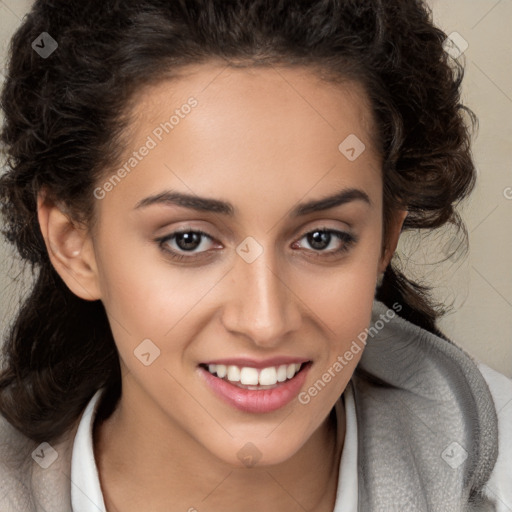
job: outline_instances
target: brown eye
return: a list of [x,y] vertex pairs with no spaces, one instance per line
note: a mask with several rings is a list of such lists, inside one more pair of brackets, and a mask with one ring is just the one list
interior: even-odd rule
[[[313,250],[313,252],[317,252],[319,256],[327,256],[339,254],[348,251],[352,245],[356,243],[357,241],[356,237],[350,233],[326,228],[317,229],[318,228],[303,235],[307,242]],[[338,245],[338,247],[331,250],[326,250],[331,244]]]
[[[162,251],[165,251],[171,258],[180,260],[188,258],[194,260],[198,254],[201,254],[208,251],[192,252],[196,249],[201,246],[201,242],[206,238],[213,241],[213,237],[206,233],[200,230],[190,230],[178,231],[157,239],[157,241]],[[171,242],[174,242],[176,248],[170,248]],[[186,256],[186,252],[191,253],[191,256]]]

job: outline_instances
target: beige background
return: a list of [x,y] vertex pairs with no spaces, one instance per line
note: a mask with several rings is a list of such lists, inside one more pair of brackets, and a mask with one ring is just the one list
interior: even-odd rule
[[[479,174],[478,185],[471,198],[461,208],[470,236],[470,252],[465,258],[440,262],[454,242],[453,236],[448,232],[435,233],[423,239],[413,234],[402,238],[399,248],[402,263],[410,274],[434,286],[437,298],[453,306],[453,311],[442,319],[441,326],[445,333],[479,360],[512,378],[512,61],[511,0],[431,0],[435,21],[448,35],[456,31],[469,45],[463,56],[466,66],[463,101],[474,110],[480,120],[480,128],[473,145],[473,151]],[[23,287],[23,280],[12,281],[19,274],[11,250],[0,244],[0,331],[4,330],[7,322],[17,307]],[[8,40],[31,5],[31,0],[0,0],[0,57],[3,71]]]

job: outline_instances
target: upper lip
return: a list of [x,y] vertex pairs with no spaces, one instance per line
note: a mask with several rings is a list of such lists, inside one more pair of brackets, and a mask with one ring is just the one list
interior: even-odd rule
[[251,367],[260,369],[268,367],[292,364],[309,362],[308,358],[277,356],[263,360],[259,360],[248,358],[228,358],[212,360],[201,363],[205,365],[216,364],[220,364],[228,366],[232,365],[240,367]]

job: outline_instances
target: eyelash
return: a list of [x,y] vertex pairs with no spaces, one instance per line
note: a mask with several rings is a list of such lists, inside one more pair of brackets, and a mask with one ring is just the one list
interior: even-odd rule
[[[338,256],[347,252],[357,243],[358,239],[353,235],[346,232],[336,230],[324,227],[311,230],[303,234],[299,240],[307,236],[316,232],[329,233],[339,240],[345,243],[338,249],[329,251],[321,250],[312,250],[316,255],[312,257],[319,257],[328,258]],[[186,256],[174,250],[169,249],[165,247],[166,243],[174,238],[178,235],[188,233],[194,233],[205,237],[211,240],[215,240],[209,234],[199,229],[188,229],[177,231],[163,237],[158,238],[154,241],[158,243],[160,249],[167,255],[174,260],[180,261],[186,259],[190,262],[195,261],[203,256]]]

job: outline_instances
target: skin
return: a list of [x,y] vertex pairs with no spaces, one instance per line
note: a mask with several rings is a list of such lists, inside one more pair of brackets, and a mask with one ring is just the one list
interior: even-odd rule
[[[320,81],[313,70],[297,68],[226,68],[214,62],[190,67],[180,78],[149,87],[136,100],[126,156],[140,148],[155,128],[193,95],[199,104],[102,199],[94,199],[97,223],[88,227],[74,221],[41,192],[38,204],[40,225],[53,265],[73,292],[84,299],[103,301],[120,355],[123,378],[120,403],[110,418],[95,429],[95,455],[108,511],[240,510],[249,503],[251,511],[332,511],[335,502],[339,462],[343,446],[345,417],[342,406],[340,437],[328,415],[348,383],[363,351],[359,352],[306,406],[295,400],[275,412],[255,414],[239,411],[215,396],[199,376],[198,363],[226,357],[268,358],[279,355],[303,357],[314,362],[302,390],[316,382],[369,324],[377,277],[387,266],[396,247],[406,211],[397,211],[387,240],[383,241],[381,160],[372,143],[372,120],[365,93],[357,83],[333,84]],[[136,209],[138,201],[169,189],[229,201],[237,210],[233,219],[219,213],[200,212],[164,203]],[[171,260],[154,239],[184,228],[201,229],[213,238],[202,238],[191,253],[199,257],[193,262]],[[360,188],[370,197],[371,206],[360,200],[297,218],[287,216],[296,203],[325,197],[343,188]],[[325,256],[345,244],[334,236],[319,250],[305,234],[323,228],[350,232],[358,241],[339,255]],[[355,161],[349,161],[337,148],[349,134],[356,134],[367,148]],[[160,349],[160,356],[146,367],[134,355],[135,348],[147,337]],[[248,235],[254,238],[264,250],[251,264],[242,259],[235,250]],[[250,441],[262,455],[255,467],[245,467],[236,454]],[[167,247],[191,257],[176,240],[168,240]],[[116,171],[110,168],[100,186]]]

